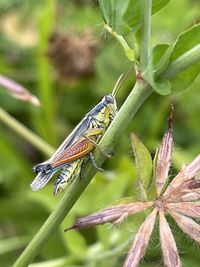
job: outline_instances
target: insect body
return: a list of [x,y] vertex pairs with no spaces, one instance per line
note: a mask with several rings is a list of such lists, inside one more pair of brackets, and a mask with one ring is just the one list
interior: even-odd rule
[[84,162],[84,158],[80,158],[66,165],[61,169],[60,173],[57,178],[54,184],[54,195],[57,195],[58,192],[63,191],[66,187],[68,183],[68,182],[73,176],[73,179],[77,179],[75,178],[80,177],[81,169],[82,171],[82,166]]
[[52,156],[46,161],[42,163],[35,166],[33,171],[37,173],[36,177],[30,185],[35,192],[45,186],[56,172],[61,171],[54,185],[54,194],[57,194],[57,192],[63,190],[65,186],[67,181],[73,177],[79,176],[86,158],[89,157],[94,166],[99,170],[101,170],[96,164],[92,154],[92,150],[96,147],[98,147],[98,143],[104,134],[109,125],[115,116],[117,112],[117,108],[115,96],[118,83],[122,76],[121,76],[118,81],[112,93],[112,94],[104,96],[102,100],[90,111],[86,115],[80,123],[76,127],[72,132],[64,141]]

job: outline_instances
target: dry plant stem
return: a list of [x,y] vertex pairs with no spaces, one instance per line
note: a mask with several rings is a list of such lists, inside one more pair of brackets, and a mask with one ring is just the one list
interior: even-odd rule
[[[83,175],[84,179],[82,179],[81,183],[79,179],[73,181],[71,185],[67,189],[64,194],[56,209],[52,213],[32,240],[17,260],[13,267],[26,267],[32,260],[37,254],[41,248],[46,242],[68,213],[85,189],[89,183],[92,179],[96,172],[90,164],[88,164],[85,169]],[[123,133],[125,129],[133,118],[137,111],[143,103],[153,92],[151,88],[145,83],[141,82],[137,82],[115,118],[111,124],[109,128],[102,139],[99,145],[105,152],[111,152],[116,142],[120,137]],[[105,161],[105,157],[97,151],[95,151],[95,160],[99,166]],[[176,74],[182,71],[184,63],[180,59],[185,56],[183,55],[177,59],[180,63],[180,71],[178,64],[174,64],[174,70]],[[173,78],[173,68],[169,71],[170,75],[170,78]],[[186,68],[194,64],[191,61],[189,66],[186,60],[185,68]],[[197,51],[200,55],[200,45],[198,50],[193,51],[196,55]],[[165,78],[168,78],[167,74]]]
[[26,127],[10,115],[3,109],[0,106],[0,120],[2,121],[16,132],[34,146],[48,156],[52,155],[52,153],[56,150],[52,147],[41,138],[31,131]]

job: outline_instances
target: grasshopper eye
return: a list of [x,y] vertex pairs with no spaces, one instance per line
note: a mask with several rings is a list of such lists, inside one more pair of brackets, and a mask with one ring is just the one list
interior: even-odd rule
[[51,164],[46,164],[44,167],[44,172],[47,173],[50,171],[51,171],[52,167]]
[[108,95],[104,97],[106,98],[105,99],[107,103],[109,103],[113,104],[114,103],[114,99],[112,95]]

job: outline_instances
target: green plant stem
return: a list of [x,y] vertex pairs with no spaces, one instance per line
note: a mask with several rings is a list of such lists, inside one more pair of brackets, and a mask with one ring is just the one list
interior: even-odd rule
[[53,155],[51,154],[55,151],[53,147],[52,147],[42,139],[34,133],[10,115],[3,109],[0,106],[0,120],[10,127],[11,128],[21,136],[25,138],[27,141],[33,145],[38,149],[48,156]]
[[[20,256],[14,265],[14,267],[26,267],[32,260],[37,254],[41,248],[50,237],[61,222],[68,213],[79,197],[83,192],[93,177],[96,172],[93,168],[91,164],[87,164],[83,174],[84,178],[83,180],[77,179],[72,182],[66,190],[62,198],[57,207],[50,215],[46,221]],[[148,97],[152,94],[153,90],[145,83],[141,82],[137,82],[126,100],[113,121],[99,144],[99,145],[104,151],[111,152],[115,144],[124,131],[124,130],[132,119],[139,108]],[[173,78],[175,74],[173,76],[173,71],[177,74],[187,67],[192,66],[196,61],[192,54],[198,52],[192,48],[191,52],[185,53],[194,59],[185,65],[180,60],[181,57],[188,62],[188,59],[183,55],[177,59],[168,71],[169,74],[165,73],[165,78]],[[105,158],[102,154],[95,150],[95,158],[99,166],[104,162]],[[162,78],[162,75],[159,77]],[[179,64],[175,63],[178,62]]]
[[200,61],[200,44],[197,45],[182,55],[170,64],[169,65],[166,69],[162,75],[162,78],[168,78],[168,79],[172,78],[192,65]]
[[56,105],[55,104],[56,95],[55,95],[52,77],[50,74],[51,72],[51,68],[47,56],[45,56],[48,50],[49,44],[49,38],[51,34],[54,30],[55,24],[55,20],[56,0],[45,0],[41,2],[41,10],[38,23],[39,23],[38,32],[39,41],[38,42],[38,54],[36,58],[36,61],[38,73],[38,96],[42,103],[42,107],[39,112],[35,111],[33,115],[35,127],[43,138],[49,143],[55,145],[57,142],[56,132],[54,127],[55,123],[55,109]]
[[140,62],[140,66],[142,73],[148,70],[151,71],[150,69],[151,65],[151,48],[150,44],[151,28],[151,20],[152,4],[152,0],[141,0],[142,14],[142,24],[141,43],[141,51]]
[[126,41],[123,37],[123,36],[118,34],[114,31],[112,29],[109,25],[105,24],[104,27],[115,39],[119,42],[123,49],[125,54],[130,61],[134,62],[136,61],[135,56],[134,50],[130,48]]

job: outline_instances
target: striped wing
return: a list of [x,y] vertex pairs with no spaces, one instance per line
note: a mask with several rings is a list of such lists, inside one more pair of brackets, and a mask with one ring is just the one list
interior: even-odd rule
[[89,141],[85,138],[81,138],[81,139],[71,146],[66,150],[64,150],[59,154],[57,158],[55,158],[55,161],[51,163],[51,164],[53,168],[58,167],[62,165],[76,160],[84,156],[91,151],[94,147],[94,145]]
[[64,141],[56,151],[47,162],[51,163],[57,160],[63,153],[77,141],[88,128],[90,124],[92,117],[88,117],[88,113],[83,119],[75,128],[71,133],[71,134],[67,136],[67,137]]
[[43,172],[38,173],[36,177],[30,185],[30,186],[33,191],[37,191],[45,186],[49,181],[52,177],[54,175],[55,171],[52,171],[52,172],[48,174],[42,173]]

